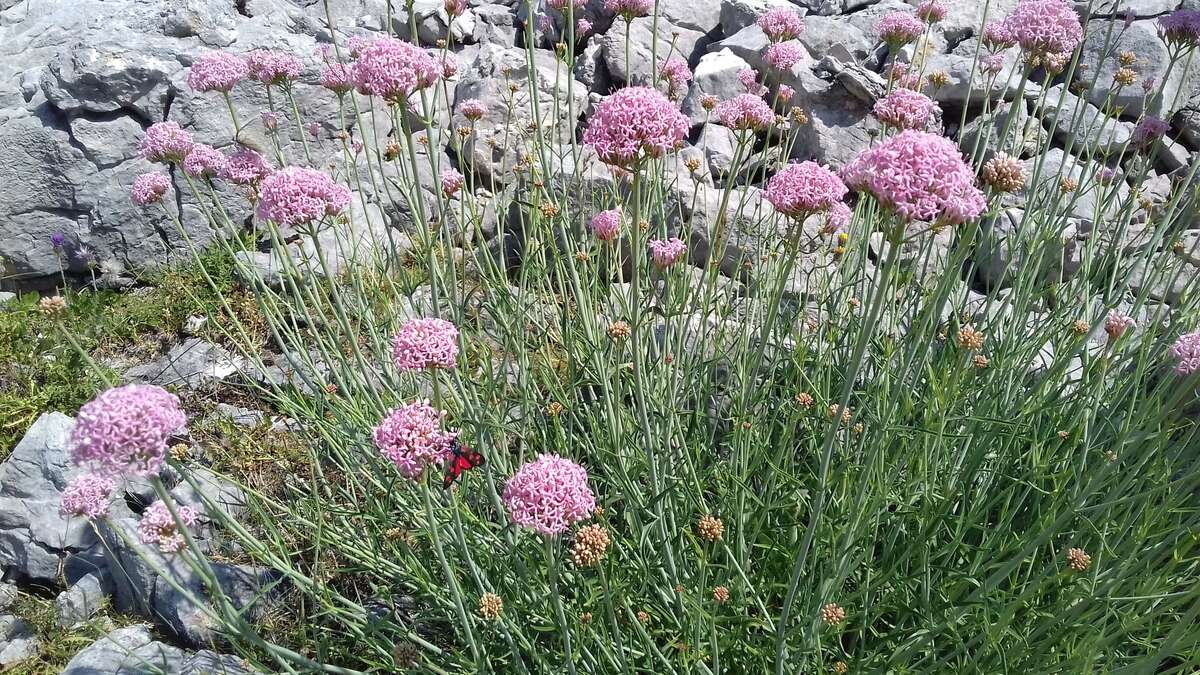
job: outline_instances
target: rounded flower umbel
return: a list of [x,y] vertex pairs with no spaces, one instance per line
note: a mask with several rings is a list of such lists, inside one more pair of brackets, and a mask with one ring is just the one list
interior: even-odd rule
[[768,183],[764,196],[780,214],[793,218],[802,219],[812,214],[830,209],[839,204],[847,192],[847,188],[843,181],[834,172],[811,161],[790,164],[773,176]]
[[247,148],[236,152],[227,158],[225,165],[219,172],[219,177],[239,185],[250,185],[257,184],[271,174],[272,168],[262,155],[255,151]]
[[924,130],[940,109],[937,103],[924,94],[907,88],[897,88],[876,102],[873,108],[874,114],[884,125],[898,129],[911,129]]
[[1189,49],[1200,45],[1200,10],[1190,9],[1180,9],[1158,18],[1159,33],[1164,42],[1170,47],[1177,49]]
[[804,33],[806,27],[801,16],[795,11],[786,7],[773,7],[762,14],[756,19],[756,24],[772,42],[782,42],[795,39]]
[[304,69],[301,62],[294,56],[285,52],[273,50],[260,49],[250,52],[247,56],[247,62],[249,77],[268,85],[277,85],[286,83],[299,77]]
[[916,40],[922,35],[925,29],[925,24],[915,16],[904,12],[891,12],[880,19],[875,26],[876,32],[881,40],[893,49]]
[[1169,355],[1176,360],[1175,372],[1181,375],[1189,375],[1200,370],[1200,331],[1185,334],[1178,338],[1169,350]]
[[612,209],[601,212],[592,218],[591,223],[591,228],[597,239],[607,242],[613,241],[620,235],[621,229],[621,211],[618,209]]
[[780,71],[787,71],[808,57],[807,51],[799,41],[789,41],[770,44],[764,52],[764,62],[770,67]]
[[171,186],[170,179],[164,174],[153,172],[141,174],[135,178],[131,191],[131,199],[135,205],[144,206],[160,202],[165,194],[169,191]]
[[442,76],[442,63],[424,49],[391,37],[383,37],[375,40],[360,50],[352,68],[356,86],[361,93],[381,97],[393,103],[403,102],[415,92],[433,85]]
[[260,197],[256,212],[257,218],[273,221],[279,225],[290,226],[302,225],[340,214],[351,202],[351,193],[349,189],[318,170],[301,167],[288,167],[273,173],[264,180],[260,188]]
[[452,441],[457,437],[456,433],[442,429],[442,420],[446,413],[435,408],[425,400],[403,405],[389,411],[387,416],[372,431],[372,440],[377,449],[395,465],[403,477],[413,480],[419,479],[428,465],[440,467],[447,458]]
[[194,144],[191,134],[172,121],[165,121],[156,123],[147,128],[139,148],[139,155],[150,162],[175,163],[182,162],[187,156]]
[[628,22],[635,18],[649,15],[653,9],[655,4],[654,0],[604,0],[604,7],[606,11],[623,18]]
[[595,149],[602,162],[630,170],[647,158],[658,157],[676,148],[684,139],[691,127],[688,118],[658,90],[645,87],[627,87],[616,92],[599,103],[583,135],[583,142]]
[[1071,4],[1062,0],[1021,0],[1004,22],[1005,27],[1011,35],[1013,40],[1028,56],[1039,57],[1070,54],[1082,39],[1083,33],[1079,18]]
[[648,245],[654,265],[660,269],[665,269],[679,262],[687,252],[686,244],[678,238],[671,238],[667,240],[649,240]]
[[731,129],[761,131],[766,129],[774,122],[775,116],[771,108],[760,96],[749,93],[745,93],[717,104],[714,113],[719,123]]
[[249,76],[249,69],[245,60],[239,56],[223,51],[210,51],[197,58],[190,68],[187,81],[190,88],[198,92],[214,91],[227,93]]
[[216,176],[226,167],[228,160],[223,153],[208,145],[195,143],[184,160],[183,165],[184,172],[194,178],[210,178]]
[[157,474],[162,466],[170,437],[182,431],[187,421],[176,396],[155,385],[126,385],[105,390],[80,409],[68,443],[70,457],[75,464],[92,466],[97,474],[109,476],[123,475],[146,476]]
[[1104,324],[1104,328],[1110,342],[1114,342],[1119,339],[1130,329],[1136,327],[1136,321],[1131,317],[1114,309],[1107,316]]
[[963,160],[957,145],[948,139],[921,131],[907,130],[862,153],[842,170],[842,178],[849,187],[872,194],[880,203],[904,221],[926,221],[939,224],[958,224],[977,217],[986,207],[984,196],[975,185],[973,171]]
[[177,522],[166,503],[160,500],[153,503],[144,512],[137,528],[140,540],[145,544],[157,546],[162,553],[177,553],[187,547],[186,538],[179,527],[193,527],[198,520],[199,513],[191,506],[175,506],[175,514],[179,517]]
[[109,476],[93,474],[84,474],[72,480],[63,491],[59,512],[65,516],[80,516],[92,519],[104,518],[107,514],[111,499],[116,486],[115,481]]
[[440,175],[440,181],[443,193],[448,197],[452,197],[461,190],[465,183],[465,178],[459,171],[452,169],[444,169]]
[[507,481],[502,496],[513,522],[547,536],[557,536],[567,531],[573,523],[589,518],[596,507],[595,498],[588,484],[588,472],[581,466],[555,454],[542,454],[537,459],[522,466],[514,476]]
[[439,318],[420,318],[407,320],[393,338],[393,363],[399,371],[404,372],[437,369],[447,369],[455,367],[459,350],[458,343],[459,332],[453,323]]

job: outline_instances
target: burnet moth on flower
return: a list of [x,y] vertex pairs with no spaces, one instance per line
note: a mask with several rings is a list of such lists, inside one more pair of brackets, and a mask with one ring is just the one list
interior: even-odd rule
[[485,459],[482,454],[461,443],[456,439],[450,443],[450,457],[446,467],[446,471],[443,481],[443,488],[448,489],[465,471],[485,465]]

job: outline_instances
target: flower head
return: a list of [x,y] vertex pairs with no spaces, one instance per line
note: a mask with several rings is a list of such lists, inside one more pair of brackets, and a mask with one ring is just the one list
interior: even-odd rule
[[336,93],[341,94],[347,93],[354,88],[355,84],[353,70],[350,65],[342,63],[329,63],[322,71],[320,77],[320,84],[325,88]]
[[917,17],[907,13],[898,11],[888,13],[877,22],[875,26],[876,33],[882,41],[893,47],[903,45],[914,41],[921,36],[925,29],[925,25]]
[[676,264],[684,255],[687,249],[686,244],[678,238],[671,238],[667,240],[650,240],[648,244],[652,260],[656,267],[664,269]]
[[503,611],[503,601],[501,597],[491,592],[486,592],[481,596],[478,609],[478,614],[486,620],[493,621],[499,618]]
[[722,539],[724,531],[724,525],[721,519],[708,514],[699,517],[697,528],[700,537],[711,542],[715,542]]
[[897,88],[875,103],[873,110],[876,116],[884,125],[900,129],[925,129],[931,120],[940,109],[937,103],[924,94],[911,89]]
[[623,17],[626,21],[630,21],[634,18],[650,15],[654,8],[655,0],[604,0],[604,7],[607,12]]
[[419,318],[406,321],[393,338],[393,362],[397,369],[402,372],[436,369],[445,369],[454,368],[457,362],[459,332],[453,323],[439,318]]
[[714,112],[719,123],[732,129],[761,131],[766,129],[774,122],[775,116],[769,105],[759,96],[749,93],[739,95],[731,99],[718,103]]
[[59,511],[62,516],[81,516],[91,519],[104,518],[107,514],[111,497],[116,487],[115,481],[110,476],[93,474],[85,474],[77,477],[71,481],[63,491]]
[[262,155],[252,149],[242,149],[228,157],[225,165],[218,174],[221,178],[240,185],[248,185],[256,183],[267,177],[271,173],[272,169]]
[[789,217],[802,219],[812,214],[829,209],[840,203],[847,191],[847,187],[836,173],[812,161],[807,161],[788,165],[769,180],[764,197],[773,205],[777,212]]
[[1005,153],[997,153],[982,166],[982,181],[998,192],[1007,193],[1019,191],[1024,187],[1026,179],[1024,164],[1019,160]]
[[487,108],[483,102],[477,99],[466,99],[458,104],[458,109],[466,119],[474,121],[481,119],[485,115]]
[[993,49],[1002,50],[1016,45],[1016,39],[1012,32],[1004,21],[993,21],[986,24],[983,31],[983,43]]
[[917,16],[928,23],[938,23],[944,19],[947,11],[945,5],[939,0],[923,0],[917,7]]
[[758,72],[751,68],[747,68],[737,72],[737,78],[746,90],[746,93],[752,94],[756,96],[762,96],[766,94],[768,89],[758,80],[759,76]]
[[447,196],[453,196],[461,190],[465,183],[465,177],[457,170],[450,168],[442,171],[440,175],[440,182],[443,193]]
[[361,50],[352,68],[356,86],[361,93],[381,97],[392,102],[402,102],[414,93],[435,83],[442,74],[442,63],[424,49],[391,37],[382,37],[373,41]]
[[602,560],[606,554],[610,543],[610,537],[606,529],[602,525],[594,524],[584,526],[577,531],[574,536],[574,543],[572,547],[572,561],[577,568],[584,568],[594,566]]
[[1181,375],[1187,375],[1200,370],[1200,330],[1180,336],[1168,351],[1169,355],[1177,361],[1175,372]]
[[78,465],[91,465],[99,475],[111,476],[120,475],[148,476],[158,473],[166,456],[168,439],[182,430],[187,421],[176,396],[157,386],[137,384],[111,388],[102,392],[80,409],[68,443],[71,460]]
[[668,84],[668,93],[674,99],[682,92],[686,90],[688,84],[692,79],[692,73],[686,60],[678,57],[668,58],[660,67],[659,74]]
[[446,413],[433,407],[425,400],[409,403],[388,411],[387,415],[372,431],[372,441],[381,454],[394,463],[403,477],[415,480],[421,477],[427,465],[440,467],[448,456],[452,442],[457,437],[456,433],[442,429],[442,420]]
[[222,51],[210,51],[197,58],[190,68],[187,80],[188,86],[198,92],[207,92],[211,91],[228,92],[237,84],[248,77],[249,69],[245,60],[237,55]]
[[608,242],[614,240],[619,236],[621,228],[621,213],[620,209],[613,209],[602,211],[592,218],[591,223],[591,228],[597,239]]
[[506,483],[502,496],[513,522],[548,536],[555,536],[567,531],[572,524],[590,517],[597,504],[588,483],[588,472],[581,466],[555,454],[547,453],[524,465]]
[[256,209],[256,216],[260,219],[273,221],[279,225],[292,226],[305,224],[338,214],[350,204],[351,198],[350,190],[318,170],[301,167],[286,167],[271,174],[261,184],[259,202]]
[[191,134],[180,127],[176,122],[170,121],[156,123],[147,128],[139,148],[139,155],[150,162],[176,163],[184,160],[194,143]]
[[196,143],[191,149],[183,162],[183,170],[190,176],[196,178],[203,178],[216,176],[224,169],[228,161],[223,153],[208,145]]
[[842,170],[842,178],[849,187],[872,194],[881,204],[907,221],[919,220],[947,224],[958,224],[978,216],[986,207],[983,193],[974,185],[974,173],[963,160],[958,147],[946,138],[916,130],[907,130],[860,154]]
[[593,23],[585,18],[580,18],[576,21],[575,28],[575,36],[578,38],[582,38],[592,31]]
[[690,125],[687,117],[660,92],[648,87],[627,87],[616,92],[597,105],[596,110],[583,135],[583,141],[595,149],[602,162],[624,168],[631,168],[647,157],[657,157],[677,147],[688,133]]
[[170,179],[165,174],[154,172],[139,174],[134,180],[131,192],[131,199],[135,205],[145,206],[159,202],[171,187]]
[[1043,56],[1054,54],[1069,54],[1081,41],[1083,33],[1079,19],[1072,6],[1063,0],[1021,0],[1004,22],[1013,39],[1028,55]]
[[179,531],[179,526],[190,527],[196,524],[199,513],[191,506],[175,506],[175,512],[179,519],[177,523],[166,503],[160,500],[153,503],[144,511],[137,527],[140,541],[149,545],[155,545],[162,553],[176,553],[184,549],[187,544],[185,536]]
[[1200,44],[1200,10],[1188,9],[1179,9],[1158,18],[1159,33],[1164,42],[1171,46],[1177,46],[1183,48],[1192,48]]
[[980,58],[981,70],[988,75],[997,75],[1002,71],[1005,63],[1004,55],[997,53],[995,54],[988,54]]
[[1087,570],[1091,563],[1091,557],[1083,549],[1073,547],[1068,550],[1066,556],[1068,565],[1072,571],[1081,572]]
[[269,131],[274,131],[278,128],[279,118],[278,114],[272,111],[263,111],[260,115],[260,117],[264,127]]
[[1104,329],[1108,336],[1110,342],[1116,341],[1120,338],[1131,328],[1135,327],[1136,323],[1132,317],[1115,310],[1113,310],[1107,315],[1104,325]]
[[777,92],[780,102],[787,103],[795,96],[795,89],[789,86],[781,84],[778,88]]
[[807,51],[799,41],[790,41],[773,43],[766,48],[763,59],[765,63],[776,70],[785,71],[789,70],[808,56]]
[[1157,117],[1150,115],[1145,115],[1137,124],[1133,132],[1133,138],[1136,143],[1143,145],[1148,145],[1162,138],[1170,128],[1169,123]]
[[821,608],[820,615],[823,622],[832,626],[842,623],[846,617],[846,610],[836,603],[828,603]]
[[249,77],[265,84],[279,84],[296,79],[300,76],[303,70],[302,64],[298,58],[285,52],[263,49],[258,49],[250,52],[247,56],[247,62]]
[[784,7],[773,7],[757,17],[756,23],[772,42],[781,42],[794,39],[803,34],[806,28],[800,15],[792,9]]

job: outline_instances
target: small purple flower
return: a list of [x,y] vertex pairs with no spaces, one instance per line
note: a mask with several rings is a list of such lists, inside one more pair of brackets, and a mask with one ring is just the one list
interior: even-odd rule
[[1187,375],[1200,371],[1200,331],[1181,335],[1169,350],[1169,355],[1177,361],[1175,369],[1176,374]]
[[65,235],[61,232],[56,232],[51,234],[50,239],[52,246],[56,249],[61,249],[65,245],[66,241]]

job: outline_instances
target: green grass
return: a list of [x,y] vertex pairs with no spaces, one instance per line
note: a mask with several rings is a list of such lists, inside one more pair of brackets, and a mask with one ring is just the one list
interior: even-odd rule
[[[25,293],[0,307],[0,461],[6,456],[37,417],[44,412],[54,410],[72,414],[103,387],[116,381],[120,370],[105,364],[127,365],[154,358],[178,339],[186,318],[195,314],[212,317],[201,335],[209,339],[221,340],[221,332],[213,327],[214,319],[224,315],[218,298],[227,297],[248,324],[253,326],[254,303],[234,285],[229,256],[218,249],[201,254],[199,261],[180,264],[144,274],[136,288],[125,291],[83,289],[66,292],[67,310],[59,316],[47,316],[38,310],[39,294]],[[199,272],[203,267],[217,284],[213,289]],[[73,345],[63,339],[64,332],[79,344]]]
[[31,625],[40,642],[41,651],[33,658],[20,663],[5,672],[15,675],[55,675],[61,672],[67,663],[79,652],[110,631],[137,622],[112,612],[108,607],[103,607],[94,617],[84,624],[70,629],[60,628],[56,622],[57,612],[54,598],[25,592],[21,592],[13,606],[6,611],[23,619]]

